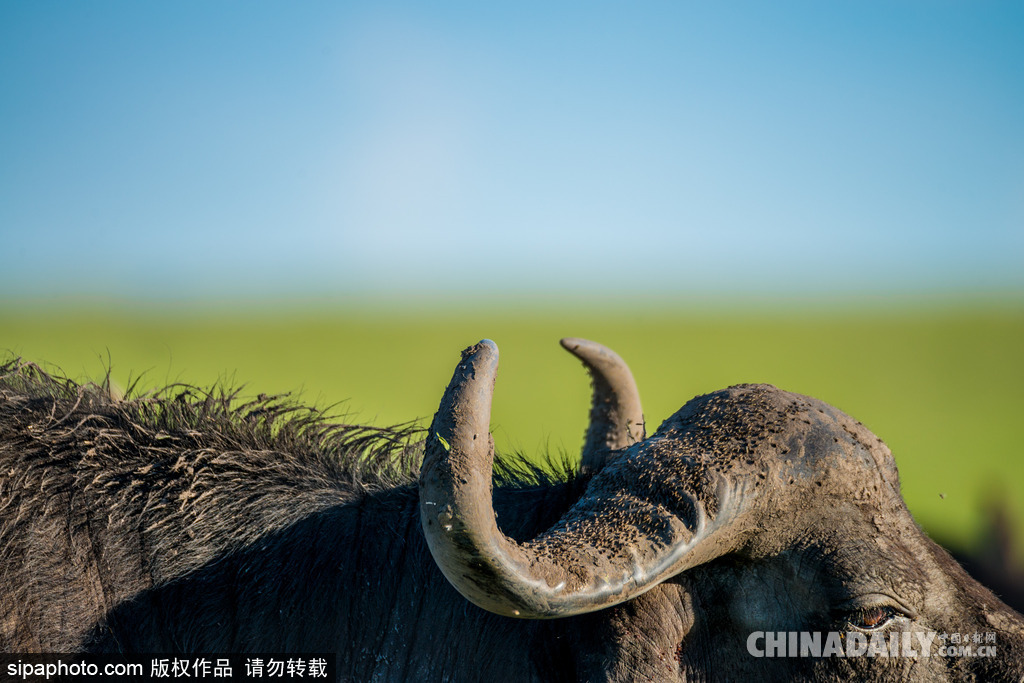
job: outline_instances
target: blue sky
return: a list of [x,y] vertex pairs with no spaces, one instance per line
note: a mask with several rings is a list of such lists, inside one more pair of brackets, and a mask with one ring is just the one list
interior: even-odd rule
[[94,2],[0,2],[0,296],[12,299],[66,294],[169,298],[480,292],[651,295],[867,293],[1024,290],[1024,4],[1017,2],[914,2],[586,3]]

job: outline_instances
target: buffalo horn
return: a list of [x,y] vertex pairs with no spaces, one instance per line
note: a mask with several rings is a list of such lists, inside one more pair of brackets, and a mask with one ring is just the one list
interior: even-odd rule
[[625,448],[645,438],[645,426],[639,393],[630,369],[618,354],[601,344],[578,338],[564,338],[559,341],[563,347],[582,361],[590,374],[592,382],[592,400],[589,424],[585,437],[582,458],[581,471],[586,474],[593,474],[600,470],[610,452]]

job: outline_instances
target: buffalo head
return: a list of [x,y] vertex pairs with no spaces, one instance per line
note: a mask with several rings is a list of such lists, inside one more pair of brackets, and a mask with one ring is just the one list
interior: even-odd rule
[[[557,523],[533,538],[519,543],[501,533],[491,503],[493,445],[487,429],[499,350],[486,339],[464,352],[431,426],[419,483],[421,525],[435,562],[461,595],[487,611],[520,619],[554,619],[548,632],[581,680],[847,680],[1020,680],[1024,672],[1024,619],[971,578],[915,524],[901,496],[896,466],[887,446],[860,423],[823,402],[765,385],[740,385],[691,400],[648,437],[644,432],[641,404],[630,371],[616,354],[592,342],[565,339],[562,344],[586,363],[594,382],[593,406],[583,454],[582,475],[589,478],[585,491]],[[995,646],[982,656],[968,656],[965,650],[942,652],[955,635]]]

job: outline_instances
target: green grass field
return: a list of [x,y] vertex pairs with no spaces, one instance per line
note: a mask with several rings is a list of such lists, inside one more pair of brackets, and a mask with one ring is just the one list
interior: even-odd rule
[[498,447],[534,454],[563,451],[575,454],[580,446],[589,403],[589,385],[582,367],[556,344],[561,336],[588,337],[616,349],[631,365],[642,393],[649,432],[693,396],[740,382],[766,382],[825,400],[861,420],[890,445],[896,456],[907,502],[921,524],[941,540],[968,548],[981,527],[985,507],[1000,500],[1008,504],[1019,530],[1024,529],[1024,454],[1019,435],[1024,409],[1024,307],[1013,304],[945,307],[907,305],[879,310],[853,307],[762,312],[738,308],[721,312],[654,309],[569,312],[548,308],[469,308],[461,311],[320,307],[295,311],[218,308],[201,309],[85,306],[36,309],[0,306],[0,351],[59,369],[75,379],[102,378],[109,356],[113,380],[122,387],[138,376],[143,389],[175,382],[209,385],[219,381],[245,386],[245,394],[298,392],[302,401],[320,406],[335,405],[334,413],[380,425],[429,419],[459,357],[460,349],[486,336],[502,349],[492,426]]

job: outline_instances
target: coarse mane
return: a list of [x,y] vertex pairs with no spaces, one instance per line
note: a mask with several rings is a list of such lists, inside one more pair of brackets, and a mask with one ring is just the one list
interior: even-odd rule
[[[137,391],[138,381],[132,383],[122,397],[112,392],[109,374],[100,382],[78,383],[58,371],[46,371],[36,364],[14,358],[0,364],[0,464],[11,465],[12,447],[30,435],[34,450],[62,450],[75,438],[81,443],[119,441],[115,449],[94,448],[89,454],[120,460],[119,469],[133,462],[143,469],[164,457],[179,460],[183,452],[234,453],[260,461],[270,460],[320,474],[340,489],[352,494],[415,484],[423,454],[426,429],[415,422],[386,427],[339,422],[326,410],[303,405],[287,394],[244,397],[240,389],[219,384],[209,389],[178,383],[150,392]],[[575,478],[577,466],[567,454],[551,455],[538,465],[519,452],[495,455],[495,485],[516,488],[564,482]],[[118,432],[129,438],[116,439]]]
[[150,393],[137,392],[135,382],[122,398],[112,394],[109,374],[102,382],[80,384],[57,372],[48,372],[34,364],[14,359],[0,365],[0,443],[9,443],[28,432],[36,446],[56,448],[75,434],[111,437],[117,431],[132,438],[110,455],[123,460],[138,460],[142,467],[165,455],[175,456],[184,450],[244,453],[263,458],[271,454],[297,466],[319,470],[345,489],[391,487],[414,482],[422,456],[423,428],[411,423],[388,428],[335,422],[326,411],[301,405],[288,395],[242,397],[241,390],[221,385],[208,389],[178,383]]

